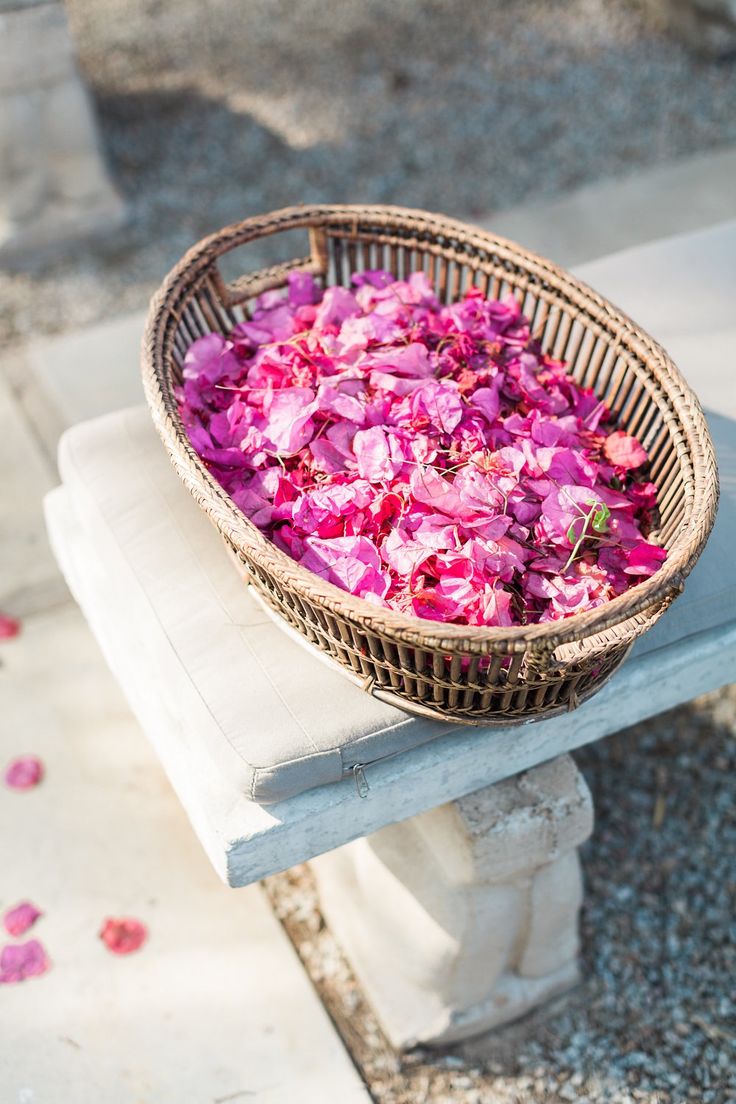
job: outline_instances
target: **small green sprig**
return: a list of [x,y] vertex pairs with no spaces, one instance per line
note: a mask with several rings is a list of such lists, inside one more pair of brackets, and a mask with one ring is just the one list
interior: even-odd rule
[[[594,534],[601,535],[607,532],[610,510],[605,504],[598,500],[593,500],[588,503],[590,507],[587,513],[581,510],[578,516],[574,518],[567,532],[567,538],[573,546],[569,557],[562,570],[562,574],[566,573],[568,569],[577,558],[581,547],[586,538],[594,537]],[[577,534],[576,527],[582,521],[582,529]]]

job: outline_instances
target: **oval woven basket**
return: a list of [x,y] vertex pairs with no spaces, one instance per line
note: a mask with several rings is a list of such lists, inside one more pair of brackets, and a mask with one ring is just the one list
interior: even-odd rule
[[[623,661],[635,639],[659,618],[680,591],[707,540],[717,509],[718,483],[713,447],[699,403],[663,349],[615,307],[565,271],[510,242],[439,215],[393,207],[313,206],[288,208],[227,227],[195,245],[174,268],[152,299],[142,350],[144,386],[154,421],[180,477],[217,527],[243,575],[282,622],[375,696],[425,716],[483,725],[520,723],[572,708],[598,689]],[[211,330],[224,334],[245,317],[255,295],[285,285],[289,272],[306,270],[326,285],[348,284],[352,271],[382,267],[401,277],[419,269],[427,273],[442,302],[454,301],[473,283],[491,298],[513,292],[547,353],[566,362],[571,376],[607,402],[620,426],[639,438],[650,456],[651,478],[658,487],[661,521],[656,537],[669,552],[666,562],[653,576],[603,606],[556,622],[514,628],[480,628],[433,622],[376,607],[335,587],[296,563],[259,532],[212,477],[188,441],[174,395],[189,344]],[[271,267],[243,273],[228,283],[221,271],[222,259],[241,245],[287,231],[304,239],[301,253]]]

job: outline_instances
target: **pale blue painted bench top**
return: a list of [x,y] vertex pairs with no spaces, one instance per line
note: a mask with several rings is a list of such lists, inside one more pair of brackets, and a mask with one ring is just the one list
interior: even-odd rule
[[[638,248],[583,267],[577,273],[629,313],[667,347],[714,415],[710,416],[721,471],[722,503],[714,533],[682,596],[654,629],[638,642],[631,658],[599,694],[573,713],[522,727],[482,730],[422,721],[369,698],[284,636],[249,598],[214,531],[172,470],[145,408],[126,410],[73,428],[63,439],[60,455],[62,486],[48,497],[46,507],[52,542],[66,577],[141,723],[155,747],[216,869],[231,885],[242,885],[508,776],[732,681],[736,664],[736,578],[732,566],[736,527],[736,421],[736,400],[730,367],[736,342],[736,222],[712,230]],[[348,777],[358,763],[357,785]]]

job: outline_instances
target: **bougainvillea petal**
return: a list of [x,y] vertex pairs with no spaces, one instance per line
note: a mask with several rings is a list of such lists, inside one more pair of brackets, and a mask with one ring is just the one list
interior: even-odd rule
[[425,273],[411,273],[404,281],[379,270],[353,274],[352,286],[321,289],[313,276],[292,272],[286,291],[270,290],[259,297],[249,320],[235,326],[229,336],[209,335],[190,346],[177,396],[191,443],[235,503],[276,545],[312,572],[367,601],[426,618],[473,625],[531,624],[567,617],[613,598],[658,570],[667,553],[648,538],[656,519],[657,487],[640,479],[647,453],[636,439],[611,425],[610,411],[592,390],[574,383],[564,364],[542,353],[513,295],[494,302],[473,286],[458,303],[441,305]]
[[30,929],[38,918],[42,916],[42,912],[29,902],[22,902],[5,912],[3,919],[3,923],[6,930],[11,936],[20,936]]
[[0,984],[16,983],[35,976],[40,976],[50,968],[50,963],[42,944],[37,940],[33,939],[23,943],[4,946],[0,952]]
[[44,769],[41,760],[35,756],[21,756],[11,761],[5,769],[4,778],[5,783],[10,789],[23,790],[30,789],[39,784],[43,777]]
[[21,624],[19,620],[4,614],[0,613],[0,640],[5,639],[10,639],[18,635],[21,629]]
[[403,465],[404,458],[391,435],[379,426],[375,426],[368,429],[357,431],[353,439],[353,450],[356,457],[358,471],[361,476],[370,482],[378,483],[388,481],[394,478]]
[[272,392],[263,408],[269,418],[262,432],[268,444],[279,454],[292,455],[303,449],[311,439],[313,432],[312,415],[316,409],[315,396],[314,392],[308,388],[299,388],[296,387]]
[[661,564],[666,558],[666,551],[660,547],[643,541],[634,545],[627,557],[627,564],[624,570],[627,574],[650,576]]
[[647,453],[636,438],[627,435],[622,431],[615,431],[607,437],[604,446],[605,455],[615,466],[627,469],[635,469],[641,466],[647,459]]
[[147,937],[147,930],[144,924],[135,918],[123,917],[119,918],[106,918],[99,933],[100,938],[112,953],[123,955],[136,951],[142,946]]

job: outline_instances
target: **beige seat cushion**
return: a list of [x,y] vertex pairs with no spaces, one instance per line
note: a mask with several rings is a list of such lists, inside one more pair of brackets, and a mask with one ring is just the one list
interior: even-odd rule
[[[177,478],[145,409],[140,406],[73,427],[62,439],[59,456],[62,479],[79,525],[89,571],[99,575],[98,584],[115,593],[119,617],[136,619],[135,630],[141,645],[139,662],[147,664],[152,691],[166,697],[163,674],[175,661],[186,675],[186,692],[165,703],[183,725],[204,706],[213,720],[216,737],[207,742],[216,764],[254,801],[267,804],[348,775],[353,765],[390,756],[447,732],[453,726],[415,718],[371,698],[290,640],[253,600],[229,561],[217,532]],[[721,456],[726,496],[713,537],[684,594],[660,623],[637,645],[639,652],[661,646],[734,617],[736,586],[730,567],[736,531],[735,424],[715,416],[712,422]]]
[[[172,651],[187,674],[191,694],[204,701],[223,738],[212,750],[219,763],[253,800],[270,803],[348,774],[354,764],[397,753],[445,731],[450,726],[415,719],[368,696],[288,639],[253,599],[230,562],[218,534],[176,476],[144,406],[105,416],[69,429],[60,443],[59,462],[62,480],[85,539],[90,571],[102,573],[118,597],[120,616],[136,616],[136,630],[154,682],[165,666],[156,656]],[[170,703],[186,723],[190,703],[183,700]]]

